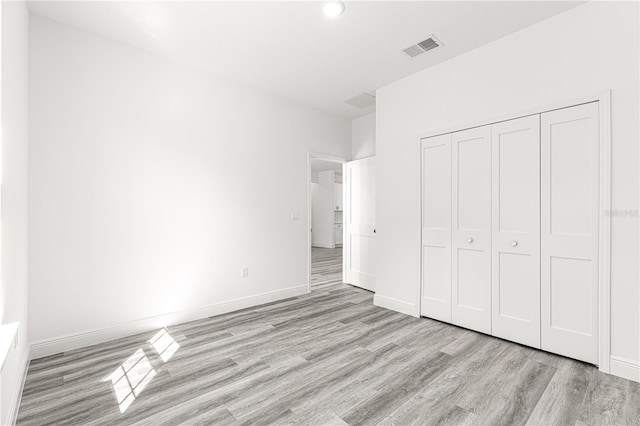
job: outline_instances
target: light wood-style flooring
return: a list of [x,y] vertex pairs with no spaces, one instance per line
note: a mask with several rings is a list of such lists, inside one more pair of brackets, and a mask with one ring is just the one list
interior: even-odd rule
[[123,424],[318,425],[434,425],[438,424],[517,425],[640,425],[640,384],[600,373],[596,367],[432,320],[414,318],[373,306],[372,293],[341,283],[341,249],[313,249],[313,292],[307,295],[167,328],[31,361],[18,417],[18,425],[71,424],[119,425]]

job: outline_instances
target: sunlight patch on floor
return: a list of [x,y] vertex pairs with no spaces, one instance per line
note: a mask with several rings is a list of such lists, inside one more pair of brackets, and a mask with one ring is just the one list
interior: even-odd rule
[[[133,402],[142,392],[157,373],[142,348],[139,348],[113,372],[102,381],[110,381],[114,390],[116,399],[121,413],[125,412]],[[166,363],[173,356],[180,346],[166,328],[163,328],[150,339],[149,343],[153,349],[158,355],[162,361]]]
[[163,362],[167,362],[173,355],[177,351],[180,346],[167,330],[163,328],[149,341],[153,348],[163,361]]
[[110,380],[112,384],[119,407],[121,413],[124,413],[131,404],[141,393],[156,374],[156,372],[141,348],[139,349],[131,356],[110,375],[103,381]]

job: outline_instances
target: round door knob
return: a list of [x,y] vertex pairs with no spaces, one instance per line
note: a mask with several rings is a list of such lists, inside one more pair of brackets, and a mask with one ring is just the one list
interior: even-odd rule
[[472,237],[470,237],[466,239],[467,243],[471,244],[474,241]]
[[374,229],[373,231],[374,235],[376,233],[376,229]]
[[514,247],[516,247],[518,244],[518,242],[514,240],[514,241],[511,242],[511,246]]

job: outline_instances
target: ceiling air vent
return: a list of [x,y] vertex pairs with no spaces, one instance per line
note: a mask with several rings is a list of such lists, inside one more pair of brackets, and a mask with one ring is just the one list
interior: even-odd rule
[[408,56],[413,57],[417,56],[425,52],[424,51],[424,50],[417,45],[413,45],[403,50]]
[[375,104],[375,96],[365,92],[356,96],[345,101],[344,102],[349,105],[353,106],[360,109],[363,109]]
[[407,48],[402,50],[404,53],[413,58],[425,52],[429,51],[443,45],[436,37],[432,35],[431,37],[418,43]]

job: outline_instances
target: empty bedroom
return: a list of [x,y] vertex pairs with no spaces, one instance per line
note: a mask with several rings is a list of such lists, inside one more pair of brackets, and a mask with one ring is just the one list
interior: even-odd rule
[[640,2],[634,1],[0,1],[0,425],[306,425],[313,426],[426,425],[640,425]]

